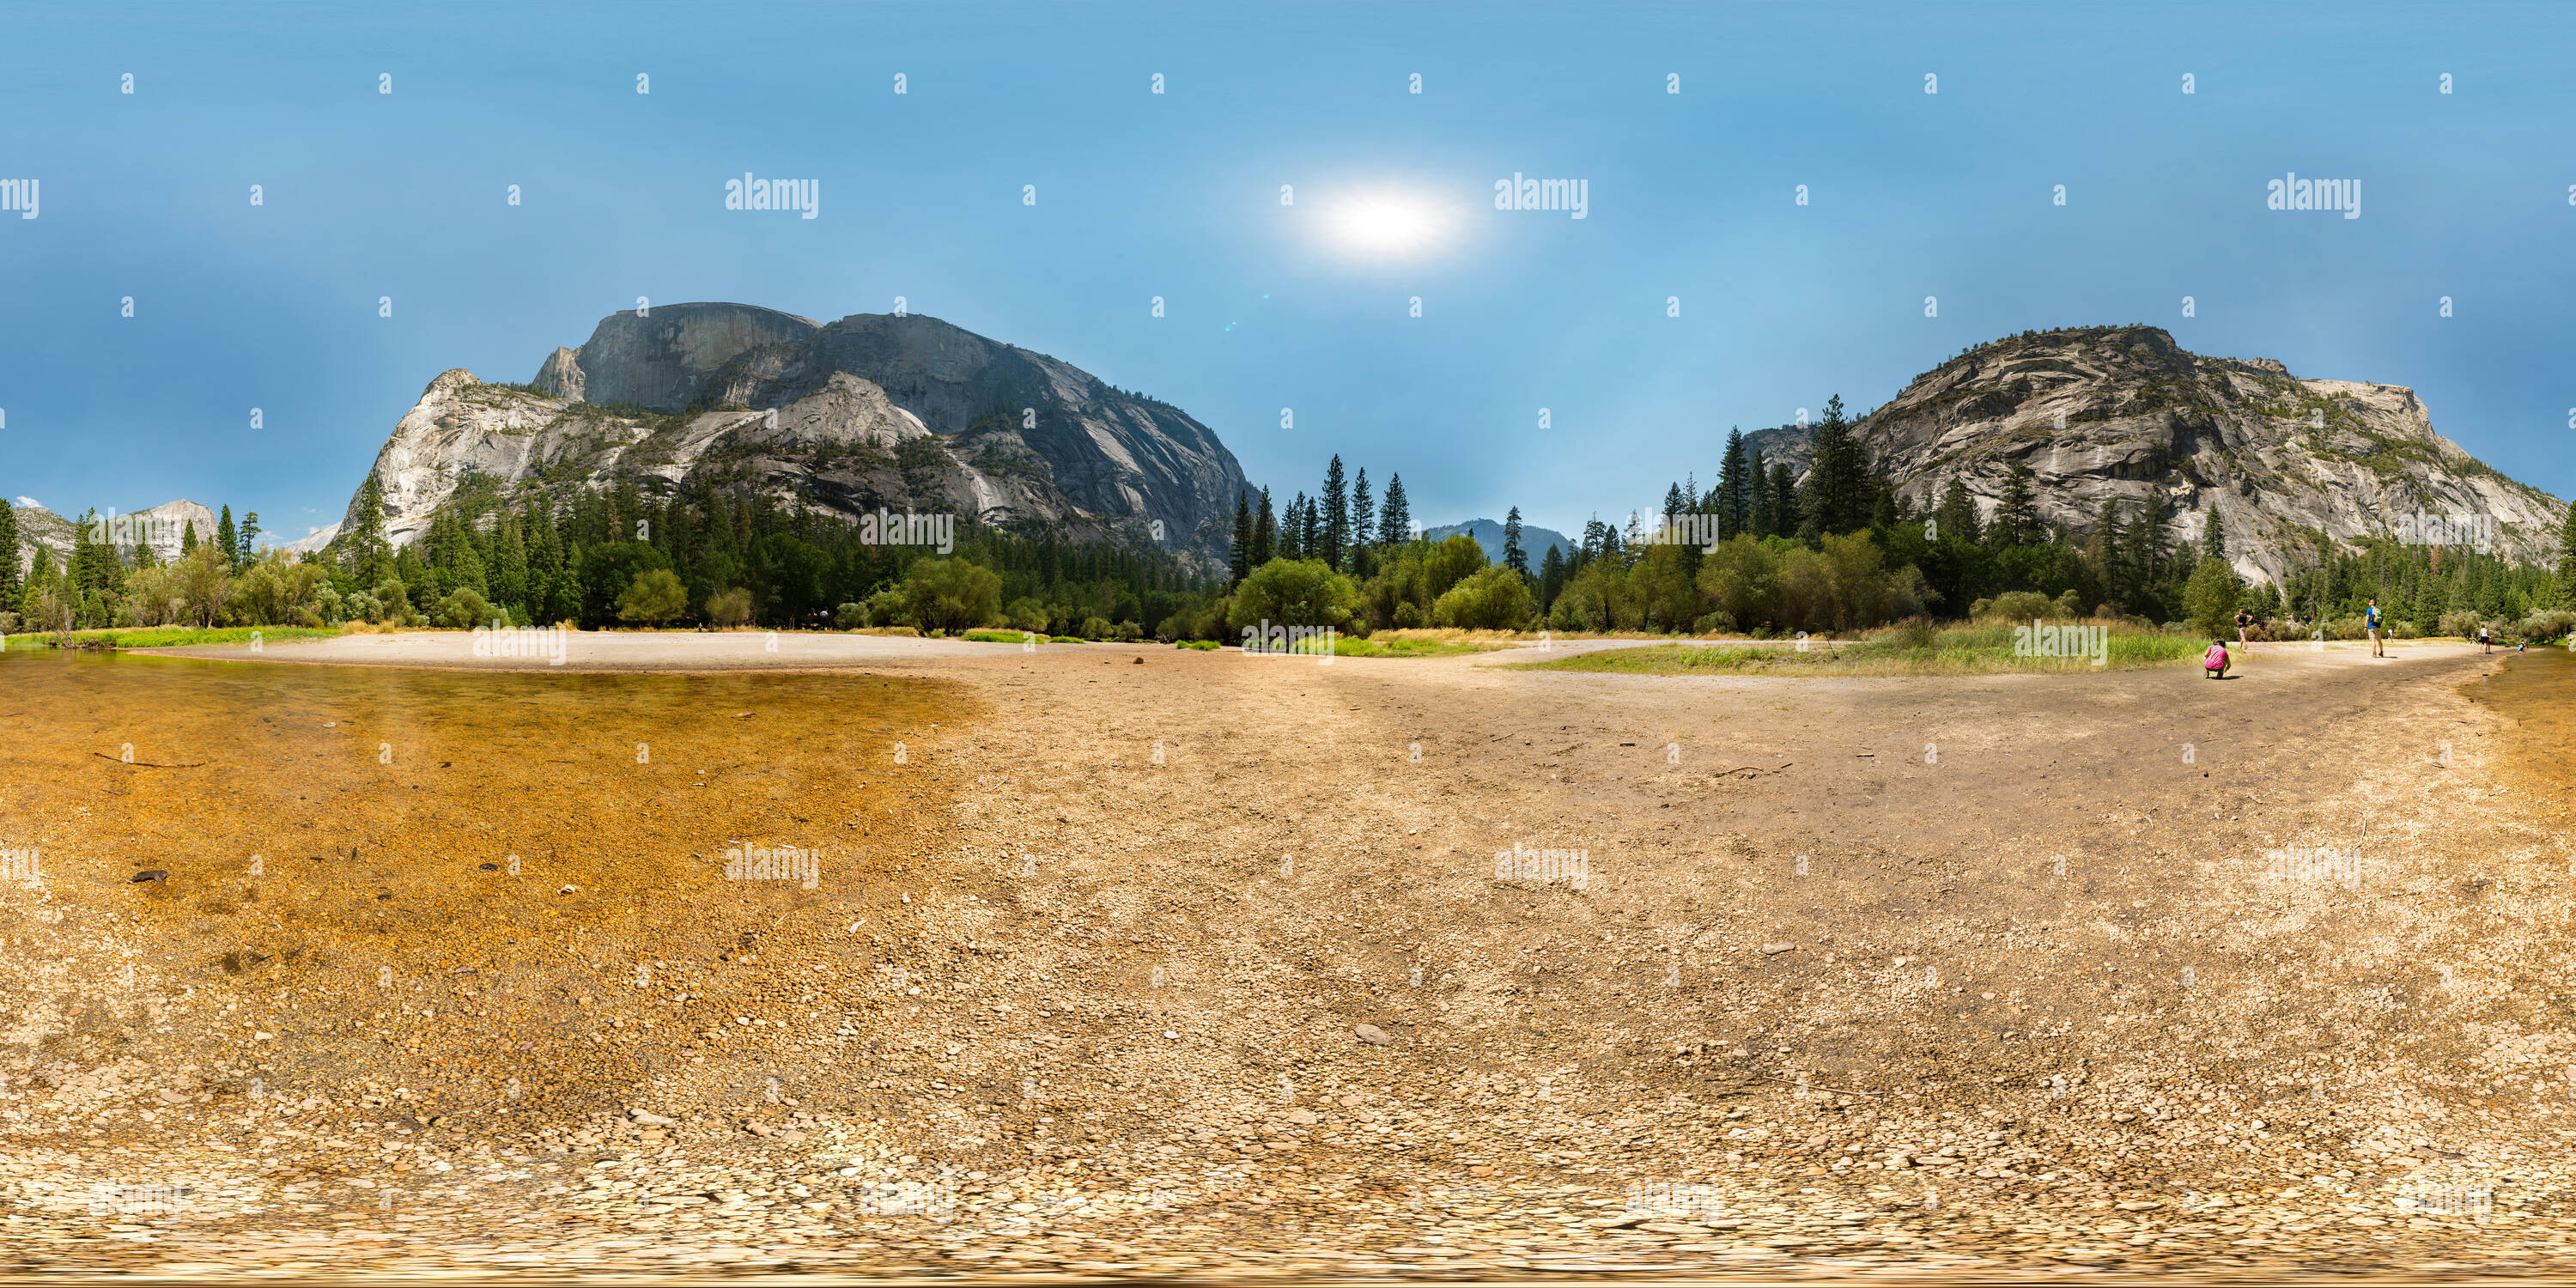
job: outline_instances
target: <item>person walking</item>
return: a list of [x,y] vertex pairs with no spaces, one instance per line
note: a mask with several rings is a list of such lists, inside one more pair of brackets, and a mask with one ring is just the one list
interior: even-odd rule
[[2492,636],[2490,627],[2482,623],[2477,630],[2478,640],[2482,647],[2482,653],[2492,654]]
[[2250,612],[2240,608],[2235,617],[2235,623],[2238,633],[2240,646],[2248,645],[2247,632],[2254,620]]
[[2382,636],[2382,611],[2375,597],[2368,601],[2365,614],[2367,632],[2372,644],[2374,657],[2386,658]]

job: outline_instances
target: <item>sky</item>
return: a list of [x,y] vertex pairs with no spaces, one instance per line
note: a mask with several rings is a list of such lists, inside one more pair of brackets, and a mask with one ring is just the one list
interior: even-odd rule
[[[2440,430],[2498,469],[2564,498],[2576,494],[2576,88],[2563,65],[2576,17],[2571,5],[2167,4],[666,4],[0,4],[0,180],[38,180],[37,218],[0,210],[0,492],[66,511],[190,500],[257,512],[281,539],[336,521],[397,420],[444,369],[514,382],[636,300],[751,302],[824,321],[906,305],[1187,409],[1280,495],[1317,488],[1327,457],[1405,480],[1416,519],[1436,525],[1505,511],[1562,531],[1658,502],[1673,479],[1713,477],[1728,427],[1779,424],[1835,395],[1861,410],[1968,345],[2027,328],[2148,322],[2200,353],[2281,359],[2295,375],[2413,386]],[[2358,181],[2360,215],[2266,209],[2266,182],[2290,175]],[[726,178],[814,179],[817,217],[724,209]],[[1495,209],[1494,183],[1515,176],[1582,181],[1584,212]]]

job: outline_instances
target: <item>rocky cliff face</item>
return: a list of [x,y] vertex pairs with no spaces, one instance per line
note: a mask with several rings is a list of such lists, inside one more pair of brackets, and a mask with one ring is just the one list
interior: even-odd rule
[[858,315],[827,325],[776,311],[735,304],[686,304],[606,317],[580,349],[555,349],[526,388],[487,385],[463,369],[442,373],[398,424],[376,461],[390,539],[405,544],[423,534],[433,511],[478,475],[509,488],[539,480],[603,486],[628,473],[677,483],[703,464],[741,465],[785,504],[851,514],[878,508],[950,513],[996,525],[1057,525],[1079,534],[1157,545],[1200,561],[1223,558],[1242,469],[1210,429],[1173,407],[1122,393],[1062,361],[986,339],[933,318]]
[[1918,509],[1932,507],[1953,476],[1961,479],[1989,517],[2012,461],[2031,468],[2044,519],[2081,535],[2092,530],[2102,501],[2117,498],[2133,516],[2152,493],[2163,495],[2177,515],[2175,534],[2195,537],[2213,510],[2222,516],[2233,560],[2244,575],[2278,581],[2313,544],[2300,530],[2320,529],[2339,539],[2401,535],[2412,516],[2480,515],[2493,522],[2493,552],[2518,560],[2549,561],[2566,508],[2558,499],[2498,474],[2432,428],[2426,408],[2407,387],[2294,377],[2276,360],[2211,358],[2186,352],[2158,327],[2103,327],[2013,337],[1980,347],[1922,375],[1857,425],[1857,439]]
[[[121,547],[149,546],[164,564],[178,558],[183,546],[182,526],[194,527],[199,542],[210,542],[218,532],[217,516],[205,506],[183,499],[128,513],[99,515],[105,527],[104,536]],[[37,545],[51,550],[56,569],[65,567],[74,547],[75,519],[63,517],[42,506],[19,505],[15,514],[20,546],[18,554],[22,571],[31,566]],[[93,540],[102,535],[94,529]]]

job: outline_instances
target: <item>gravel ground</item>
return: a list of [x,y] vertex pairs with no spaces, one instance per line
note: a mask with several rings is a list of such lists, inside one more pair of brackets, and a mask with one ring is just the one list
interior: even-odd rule
[[[868,658],[876,674],[924,681],[924,705],[846,748],[775,748],[707,778],[732,837],[759,811],[877,830],[863,859],[828,858],[817,889],[658,884],[561,924],[462,900],[419,927],[399,986],[380,993],[329,910],[279,922],[259,960],[212,960],[232,914],[160,907],[125,869],[217,827],[148,794],[171,775],[91,761],[105,725],[43,707],[7,759],[9,804],[44,817],[46,851],[113,857],[0,892],[5,951],[31,964],[0,992],[0,1252],[17,1272],[224,1275],[798,1270],[935,1275],[1210,1273],[1321,1278],[1873,1274],[2563,1272],[2576,1219],[2570,1126],[2564,786],[2522,773],[2510,727],[2456,692],[2494,663],[2425,649],[2376,667],[2349,650],[2255,657],[2227,687],[2176,672],[1866,681],[1665,679],[1510,671],[1510,657],[1312,662],[1069,645],[1036,653]],[[538,816],[564,810],[610,769],[581,762],[520,784]],[[319,876],[273,875],[264,907],[336,898]],[[494,942],[475,915],[513,928],[516,957],[447,965]],[[227,754],[210,733],[166,737],[168,763]],[[622,845],[679,845],[647,825]]]

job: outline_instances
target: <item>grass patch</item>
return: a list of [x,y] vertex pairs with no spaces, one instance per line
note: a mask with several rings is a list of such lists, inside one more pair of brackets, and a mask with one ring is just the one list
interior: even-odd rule
[[[2014,624],[1998,622],[1947,626],[1899,625],[1871,632],[1854,641],[1811,641],[1803,653],[1794,644],[1680,643],[1593,652],[1567,658],[1518,665],[1528,669],[1641,674],[1910,675],[2018,672],[2073,672],[2177,665],[2198,658],[2207,643],[2194,637],[2116,623],[2107,624],[2104,667],[2094,667],[2091,657],[2041,657],[2016,655]],[[2073,625],[2105,627],[2099,622]]]
[[991,630],[970,630],[961,637],[968,641],[979,642],[1006,643],[1024,643],[1026,638],[1026,633]]
[[[213,628],[166,626],[149,628],[120,628],[78,631],[72,633],[73,647],[131,649],[248,643],[256,635],[266,642],[339,637],[340,629],[281,626]],[[42,649],[54,647],[54,634],[13,634],[7,642],[10,648]]]
[[1217,650],[1220,646],[1218,642],[1209,640],[1186,640],[1175,642],[1176,649],[1204,650]]

